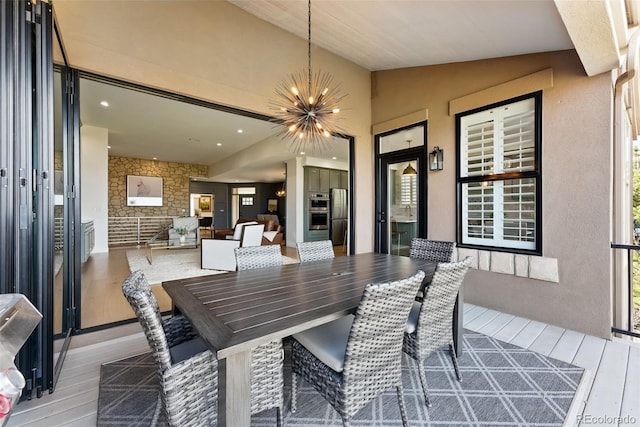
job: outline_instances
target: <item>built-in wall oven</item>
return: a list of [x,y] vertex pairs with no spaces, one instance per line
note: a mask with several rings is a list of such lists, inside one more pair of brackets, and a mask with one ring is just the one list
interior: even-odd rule
[[308,209],[309,215],[309,230],[329,230],[329,193],[314,193],[309,195],[309,205]]

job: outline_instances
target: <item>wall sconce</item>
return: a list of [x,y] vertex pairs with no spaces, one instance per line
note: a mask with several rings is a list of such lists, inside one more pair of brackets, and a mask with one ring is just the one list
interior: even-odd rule
[[435,146],[433,151],[429,153],[429,169],[432,171],[436,171],[443,170],[443,150],[436,146]]

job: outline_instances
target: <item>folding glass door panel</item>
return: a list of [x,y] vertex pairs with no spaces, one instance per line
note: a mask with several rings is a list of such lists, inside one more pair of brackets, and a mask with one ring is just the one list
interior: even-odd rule
[[16,364],[27,381],[22,397],[41,396],[44,391],[53,387],[52,290],[53,253],[52,212],[53,132],[52,89],[53,81],[52,45],[52,10],[50,4],[36,0],[30,2],[6,1],[0,2],[0,38],[8,48],[0,51],[0,117],[2,124],[0,134],[0,261],[3,267],[0,276],[0,292],[24,294],[42,314],[42,319],[17,356]]

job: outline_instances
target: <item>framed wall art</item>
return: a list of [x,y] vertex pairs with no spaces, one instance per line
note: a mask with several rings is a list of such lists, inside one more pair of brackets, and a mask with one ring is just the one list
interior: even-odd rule
[[127,178],[127,206],[163,206],[163,179],[159,177],[128,175]]
[[199,207],[200,213],[211,213],[212,211],[212,196],[210,195],[200,195],[199,200]]

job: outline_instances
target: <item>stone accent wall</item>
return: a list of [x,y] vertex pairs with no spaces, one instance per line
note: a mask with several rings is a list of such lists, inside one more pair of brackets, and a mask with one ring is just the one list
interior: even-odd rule
[[555,283],[559,283],[559,279],[558,260],[554,258],[490,251],[461,248],[457,248],[457,259],[461,260],[470,255],[473,259],[471,267],[476,269],[498,273],[507,274]]
[[[189,177],[207,177],[208,167],[203,165],[197,165],[113,156],[109,156],[108,175],[109,179],[108,198],[109,196],[108,217],[160,216],[179,216],[183,214],[183,208],[188,215],[189,209]],[[154,176],[163,178],[163,206],[127,206],[126,193],[126,175]]]

